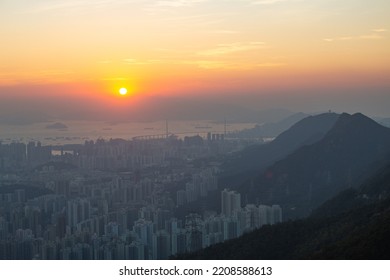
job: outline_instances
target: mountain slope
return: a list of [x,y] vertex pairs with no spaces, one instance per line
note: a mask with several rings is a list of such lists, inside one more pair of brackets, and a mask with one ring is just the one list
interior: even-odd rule
[[272,122],[266,123],[262,125],[257,125],[253,128],[243,130],[238,132],[238,136],[246,138],[272,138],[276,137],[281,133],[285,131],[291,127],[291,126],[305,118],[309,116],[304,113],[296,113],[280,121],[276,122]]
[[346,190],[324,204],[309,217],[301,220],[290,221],[272,226],[265,226],[242,237],[212,246],[192,254],[177,256],[177,258],[192,259],[390,259],[390,245],[388,238],[390,231],[390,164],[386,163],[385,167],[376,172],[358,188]]
[[318,115],[306,117],[290,127],[290,128],[282,133],[271,142],[267,144],[259,145],[255,145],[247,148],[242,151],[237,153],[227,160],[222,167],[225,172],[225,174],[234,175],[251,171],[255,171],[257,172],[278,160],[284,157],[298,148],[315,142],[321,139],[331,128],[337,120],[339,115],[334,113],[326,113]]
[[390,245],[388,238],[390,231],[390,201],[386,200],[379,204],[367,205],[335,217],[325,218],[307,218],[303,220],[291,221],[271,226],[265,226],[241,237],[217,244],[192,254],[175,256],[180,259],[232,259],[236,260],[255,259],[282,259],[286,260],[295,259],[390,259]]
[[[288,218],[293,218],[306,216],[316,207],[342,190],[362,182],[374,167],[375,163],[383,159],[390,150],[390,129],[380,125],[362,114],[351,115],[344,113],[338,119],[332,128],[323,138],[313,144],[302,147],[271,166],[261,175],[257,177],[249,190],[249,197],[258,197],[263,204],[281,204]],[[242,191],[246,191],[245,187]]]

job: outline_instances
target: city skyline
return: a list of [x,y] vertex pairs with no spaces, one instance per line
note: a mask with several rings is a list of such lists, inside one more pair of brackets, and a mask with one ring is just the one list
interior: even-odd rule
[[[151,260],[168,259],[173,255],[195,251],[214,244],[240,236],[268,224],[282,223],[282,208],[278,205],[261,205],[247,204],[242,207],[240,193],[226,190],[218,190],[218,169],[213,165],[193,168],[192,160],[206,158],[212,154],[217,157],[240,148],[243,143],[237,138],[232,142],[219,135],[209,135],[204,139],[199,136],[186,137],[182,140],[168,134],[165,138],[134,139],[130,141],[120,139],[106,141],[102,139],[87,141],[83,144],[73,144],[74,150],[68,151],[61,145],[61,153],[54,155],[52,146],[43,145],[39,142],[0,144],[0,209],[11,216],[3,213],[0,217],[0,259],[105,259],[126,259]],[[221,193],[221,207],[209,204],[207,214],[192,210],[214,193]],[[176,162],[183,162],[184,158],[188,162],[177,169],[163,167]],[[40,172],[41,178],[39,183],[33,181],[34,176]],[[15,172],[21,177],[16,181],[9,175]],[[29,175],[23,176],[21,170],[25,170]],[[168,152],[176,157],[167,157]]]

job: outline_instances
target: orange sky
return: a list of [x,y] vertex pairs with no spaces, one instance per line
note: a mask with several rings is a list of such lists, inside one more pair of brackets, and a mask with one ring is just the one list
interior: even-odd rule
[[360,87],[390,88],[390,2],[386,0],[270,0],[173,0],[157,1],[135,0],[1,0],[0,5],[0,98],[5,98],[10,87],[41,86],[40,94],[54,96],[66,91],[69,96],[85,95],[89,98],[104,100],[118,99],[118,89],[125,86],[133,98],[137,95],[181,95],[192,94],[203,95],[242,92],[262,92],[277,90],[335,87],[343,88]]

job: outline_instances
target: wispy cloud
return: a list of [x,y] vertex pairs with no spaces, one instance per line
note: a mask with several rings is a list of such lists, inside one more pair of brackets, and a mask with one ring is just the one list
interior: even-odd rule
[[282,67],[288,65],[285,63],[275,63],[271,62],[259,63],[241,63],[237,62],[221,61],[197,60],[199,61],[194,61],[193,64],[197,65],[199,68],[212,70],[213,69],[238,70],[252,70],[258,68],[271,68]]
[[375,40],[379,39],[383,39],[385,37],[378,34],[370,34],[368,35],[363,35],[359,36],[359,39]]
[[272,68],[270,67],[278,67],[287,66],[287,63],[277,63],[271,62],[268,62],[264,63],[260,63],[255,65],[258,67],[264,67],[264,68],[268,67]]
[[167,0],[163,1],[157,1],[157,4],[156,2],[155,6],[162,7],[167,7],[171,8],[184,7],[192,6],[199,3],[208,1],[206,0]]
[[137,63],[137,60],[132,58],[126,58],[128,59],[124,59],[123,62],[126,64],[133,64]]
[[107,78],[101,79],[104,81],[127,81],[128,79],[129,78],[119,77],[116,77],[112,78]]
[[99,8],[103,8],[114,5],[129,3],[141,2],[143,0],[71,0],[65,1],[54,0],[50,1],[46,1],[42,3],[35,6],[35,8],[31,8],[23,13],[29,14],[34,13],[41,13],[54,11],[69,10],[87,10]]
[[216,34],[238,34],[239,32],[235,30],[211,30],[207,33]]
[[[259,61],[259,59],[252,57],[245,60],[238,59],[234,56],[229,56],[229,54],[251,51],[269,48],[270,46],[261,41],[250,41],[248,42],[236,42],[221,44],[219,44],[212,48],[200,50],[193,50],[189,49],[182,52],[180,55],[176,54],[163,62],[165,63],[183,65],[189,65],[208,70],[218,69],[231,70],[250,70],[258,68],[271,67],[281,67],[286,65],[285,63],[275,60],[275,58],[271,58],[270,61]],[[164,49],[158,49],[159,51],[170,52],[170,50]],[[131,63],[135,63],[135,61],[130,61]]]
[[271,5],[283,2],[301,2],[305,0],[252,0],[249,2],[253,5]]
[[178,63],[183,64],[194,65],[199,68],[206,69],[217,69],[228,68],[230,64],[224,61],[208,60],[194,60],[190,61],[188,60],[184,60],[186,61],[181,61]]
[[102,61],[97,61],[97,63],[102,64],[108,64],[113,62],[110,60],[100,60]]
[[328,42],[341,41],[346,41],[355,39],[356,37],[349,36],[345,36],[343,37],[337,37],[329,38],[325,38],[322,40]]
[[9,72],[4,73],[0,72],[0,79],[1,83],[6,84],[18,84],[22,83],[39,84],[43,84],[55,82],[68,82],[74,80],[74,72],[70,71],[66,71],[51,69],[41,69],[43,70],[33,71],[13,72]]
[[265,43],[263,42],[237,42],[233,43],[225,44],[220,44],[216,47],[211,49],[205,50],[198,52],[198,55],[206,56],[210,56],[223,55],[239,52],[265,48],[267,47]]
[[256,1],[251,1],[252,4],[257,5],[269,5],[281,2],[285,2],[287,0],[260,0]]
[[379,29],[374,29],[371,31],[378,33],[387,32],[387,29],[383,28],[377,28]]
[[159,59],[155,59],[141,60],[130,58],[126,58],[128,59],[124,59],[123,62],[124,64],[135,65],[149,65],[154,64],[163,63],[166,61]]
[[175,61],[176,64],[191,65],[195,66],[202,69],[209,70],[219,69],[228,70],[238,71],[245,70],[250,70],[262,68],[273,68],[286,66],[288,64],[281,62],[260,62],[256,61],[244,62],[227,60],[219,59],[194,59],[192,60],[179,60]]
[[330,42],[342,41],[361,40],[376,40],[386,38],[382,34],[388,30],[382,28],[380,29],[376,29],[372,30],[373,33],[365,35],[351,36],[334,37],[330,38],[324,38],[323,41]]

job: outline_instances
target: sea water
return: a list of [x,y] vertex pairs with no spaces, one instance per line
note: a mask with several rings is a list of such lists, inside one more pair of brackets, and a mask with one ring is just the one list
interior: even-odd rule
[[4,144],[15,142],[27,143],[31,141],[39,141],[44,145],[81,144],[88,140],[119,138],[127,140],[140,136],[158,136],[165,135],[168,130],[168,134],[174,134],[181,138],[188,135],[200,135],[204,138],[208,132],[215,133],[233,132],[254,127],[254,123],[228,123],[220,122],[200,120],[188,121],[170,121],[167,123],[164,119],[163,121],[147,122],[120,122],[116,123],[99,121],[58,121],[67,127],[63,129],[50,129],[46,127],[56,122],[42,122],[29,125],[10,125],[0,124],[0,141]]

